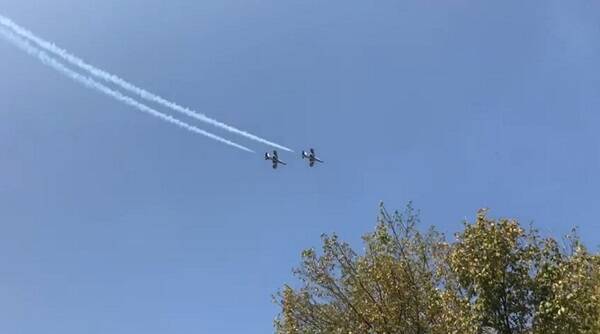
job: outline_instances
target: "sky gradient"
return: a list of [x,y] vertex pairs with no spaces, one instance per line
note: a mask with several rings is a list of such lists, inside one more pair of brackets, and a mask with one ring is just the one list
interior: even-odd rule
[[[0,39],[0,333],[269,333],[277,310],[269,297],[286,282],[293,283],[292,272],[302,249],[319,245],[319,234],[334,232],[360,248],[360,236],[374,227],[379,200],[392,209],[400,209],[410,200],[422,212],[423,226],[436,225],[450,236],[481,207],[489,207],[491,217],[512,217],[535,224],[545,234],[562,235],[576,225],[588,247],[597,249],[600,244],[600,177],[600,113],[600,4],[595,1],[496,2],[460,1],[264,1],[54,0],[0,0],[0,13],[94,65],[182,105],[296,150],[280,156],[290,164],[274,172],[261,155],[270,148],[185,117],[190,123],[254,149],[258,154],[247,153],[180,129],[76,84]],[[309,170],[297,152],[312,145],[327,163]]]

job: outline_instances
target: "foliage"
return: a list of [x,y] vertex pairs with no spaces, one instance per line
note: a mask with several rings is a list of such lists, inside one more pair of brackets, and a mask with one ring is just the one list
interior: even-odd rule
[[564,249],[553,238],[542,239],[534,228],[524,229],[517,221],[509,219],[487,219],[485,210],[480,210],[474,223],[465,223],[464,230],[456,235],[456,241],[448,243],[443,235],[432,228],[425,232],[418,230],[418,213],[409,205],[403,213],[389,214],[382,205],[375,230],[363,237],[364,253],[359,254],[335,235],[322,235],[322,252],[311,249],[303,251],[301,266],[293,271],[301,283],[299,287],[284,286],[275,299],[282,309],[275,323],[276,332],[281,334],[362,333],[444,334],[449,333],[465,334],[494,333],[503,334],[600,333],[600,256],[589,253],[574,234],[570,236]]
[[600,333],[600,300],[598,294],[600,290],[600,264],[597,257],[592,256],[580,243],[576,238],[571,241],[571,250],[567,253],[560,250],[558,244],[553,240],[547,241],[542,250],[541,268],[536,278],[536,306],[535,333]]
[[480,213],[475,224],[465,226],[465,230],[460,234],[449,257],[450,266],[457,279],[457,284],[465,297],[470,303],[481,326],[493,328],[500,333],[523,333],[530,323],[533,312],[532,294],[534,283],[530,273],[535,267],[535,263],[538,251],[538,243],[534,232],[526,233],[516,221],[508,220],[491,221],[486,219],[484,215]]

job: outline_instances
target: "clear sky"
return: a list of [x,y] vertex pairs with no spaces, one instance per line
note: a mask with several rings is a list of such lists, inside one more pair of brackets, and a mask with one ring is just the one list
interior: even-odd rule
[[[405,1],[55,0],[0,0],[0,13],[93,64],[212,117],[295,149],[297,153],[281,155],[290,165],[273,171],[261,155],[270,148],[199,123],[194,124],[257,150],[258,154],[249,154],[174,127],[74,83],[2,40],[0,49],[0,333],[122,334],[141,333],[269,333],[277,310],[270,298],[285,282],[294,282],[291,272],[303,248],[318,246],[321,232],[336,232],[360,248],[359,236],[373,228],[380,199],[391,209],[401,208],[411,199],[422,212],[422,222],[452,234],[481,207],[489,207],[493,217],[515,217],[526,223],[533,221],[544,233],[564,234],[575,224],[591,249],[600,245],[600,143],[600,4],[596,1],[523,1],[409,0]],[[299,157],[298,151],[314,145],[327,164],[310,170]]]

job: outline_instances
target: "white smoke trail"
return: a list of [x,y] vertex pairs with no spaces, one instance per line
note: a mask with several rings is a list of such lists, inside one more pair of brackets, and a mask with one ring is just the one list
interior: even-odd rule
[[68,68],[64,65],[48,55],[43,51],[33,46],[27,41],[0,27],[0,33],[4,38],[30,55],[35,57],[43,63],[75,81],[87,87],[98,91],[128,105],[192,132],[203,135],[233,147],[249,152],[255,152],[248,148],[218,136],[195,127],[170,116],[159,112],[131,98],[109,88],[99,83]]
[[159,96],[134,85],[117,76],[107,72],[87,63],[69,52],[35,35],[35,34],[20,26],[8,18],[0,15],[0,24],[10,29],[15,33],[33,42],[43,49],[58,56],[71,64],[84,70],[97,77],[117,85],[124,89],[137,95],[142,98],[156,103],[201,121],[261,143],[269,145],[289,152],[294,152],[291,149],[223,123],[188,108],[167,100]]

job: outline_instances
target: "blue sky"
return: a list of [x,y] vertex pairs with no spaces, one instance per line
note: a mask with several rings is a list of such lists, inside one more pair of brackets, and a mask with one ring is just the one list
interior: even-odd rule
[[294,282],[291,273],[303,248],[318,246],[321,232],[335,232],[359,247],[360,235],[373,228],[380,199],[391,209],[401,208],[410,200],[421,210],[424,226],[433,224],[451,235],[481,207],[490,207],[492,217],[515,217],[526,223],[533,221],[544,233],[564,234],[575,224],[591,249],[600,246],[599,147],[600,115],[600,6],[596,1],[494,2],[468,1],[228,1],[90,0],[20,1],[1,0],[0,13],[95,65],[163,96],[235,126],[299,150],[314,145],[327,163],[309,170],[295,153],[281,156],[292,164],[274,172],[261,155],[270,148],[198,123],[194,124],[254,148],[259,154],[249,154],[174,127],[78,85],[5,42],[0,42],[0,313],[0,333],[263,333],[272,331],[272,321],[277,312],[269,296],[286,282]]

